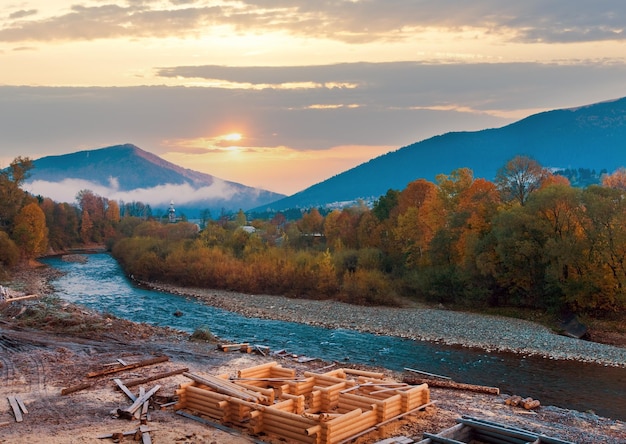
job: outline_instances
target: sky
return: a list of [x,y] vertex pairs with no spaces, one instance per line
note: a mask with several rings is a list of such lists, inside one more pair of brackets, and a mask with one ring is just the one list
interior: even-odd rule
[[0,167],[6,167],[16,156],[41,157],[130,143],[176,164],[242,184],[290,195],[378,156],[426,138],[452,131],[468,131],[500,127],[538,112],[584,105],[626,96],[626,3],[622,0],[315,0],[4,0],[0,6]]

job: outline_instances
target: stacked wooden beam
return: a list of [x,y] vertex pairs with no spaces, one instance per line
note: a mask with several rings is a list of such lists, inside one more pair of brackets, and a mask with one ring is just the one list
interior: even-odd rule
[[294,442],[317,444],[336,444],[374,429],[388,422],[425,407],[431,401],[427,384],[416,386],[385,380],[383,374],[349,369],[337,369],[323,373],[305,372],[304,378],[296,379],[295,370],[281,367],[276,361],[240,370],[231,382],[226,374],[215,377],[183,373],[194,381],[181,386],[177,393],[179,397],[177,409],[188,409],[222,422],[246,427],[251,434],[266,433]]

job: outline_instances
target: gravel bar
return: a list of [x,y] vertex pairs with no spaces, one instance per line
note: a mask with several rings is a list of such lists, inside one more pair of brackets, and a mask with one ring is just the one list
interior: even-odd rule
[[443,344],[477,348],[490,352],[510,352],[531,356],[540,356],[557,360],[572,360],[616,367],[626,367],[626,348],[617,347],[573,338],[557,334],[545,327],[533,322],[506,317],[428,308],[400,308],[359,306],[333,301],[298,299],[267,295],[252,295],[227,291],[180,287],[163,284],[143,283],[152,289],[197,298],[210,305],[249,317],[297,322],[315,326],[338,329],[349,329],[364,332]]

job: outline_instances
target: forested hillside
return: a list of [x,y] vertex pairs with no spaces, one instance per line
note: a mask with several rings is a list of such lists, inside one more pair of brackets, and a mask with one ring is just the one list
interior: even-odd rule
[[432,181],[440,174],[464,167],[472,169],[475,177],[493,181],[499,168],[517,154],[531,157],[552,170],[570,170],[587,169],[598,174],[604,171],[613,171],[625,163],[624,149],[626,142],[626,98],[576,108],[555,110],[535,114],[504,127],[467,132],[451,132],[417,142],[380,156],[281,200],[256,208],[260,212],[269,209],[284,211],[290,208],[309,208],[313,206],[323,206],[329,203],[351,201],[381,197],[389,188],[403,189],[411,182],[421,178]]

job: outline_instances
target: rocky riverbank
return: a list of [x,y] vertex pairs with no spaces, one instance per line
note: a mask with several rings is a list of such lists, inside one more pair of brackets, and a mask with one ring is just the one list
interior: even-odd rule
[[297,322],[323,327],[351,329],[371,333],[445,344],[479,348],[488,351],[502,351],[562,360],[572,360],[626,368],[626,348],[586,341],[559,335],[539,324],[518,319],[421,307],[397,308],[356,306],[334,301],[324,301],[297,299],[267,295],[250,295],[241,293],[195,288],[186,288],[163,284],[143,284],[153,289],[200,299],[213,306],[251,317]]

